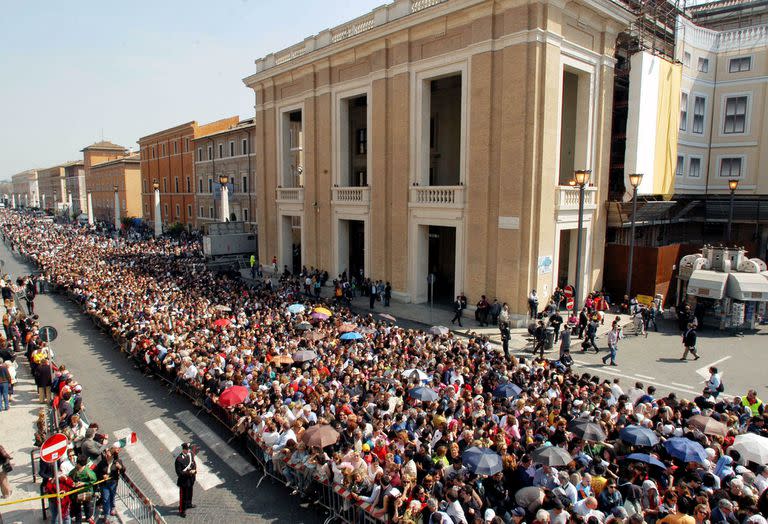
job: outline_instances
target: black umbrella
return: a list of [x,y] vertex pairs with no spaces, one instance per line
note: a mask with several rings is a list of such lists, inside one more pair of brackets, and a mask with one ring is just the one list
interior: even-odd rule
[[564,467],[571,463],[573,459],[569,453],[564,449],[556,446],[548,445],[544,445],[534,450],[531,455],[534,463],[554,467]]
[[605,440],[606,436],[599,424],[583,419],[574,419],[569,423],[568,428],[569,431],[578,437],[583,440],[595,442],[600,442]]

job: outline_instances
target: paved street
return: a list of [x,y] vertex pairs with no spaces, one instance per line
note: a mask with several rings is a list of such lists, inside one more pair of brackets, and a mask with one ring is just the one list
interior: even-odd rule
[[[95,328],[73,303],[58,295],[40,295],[34,305],[44,325],[53,325],[58,331],[59,337],[53,344],[57,362],[66,364],[85,389],[84,404],[89,419],[100,423],[102,429],[110,434],[110,442],[132,430],[138,434],[138,444],[127,447],[123,454],[129,475],[156,504],[168,522],[303,522],[312,523],[322,521],[325,515],[298,505],[299,499],[291,496],[285,488],[265,480],[258,489],[254,489],[260,475],[224,442],[228,438],[215,422],[203,416],[195,417],[196,409],[186,400],[170,393],[160,382],[144,376],[116,350],[112,341]],[[174,457],[170,451],[181,441],[190,441],[201,447],[198,461],[206,465],[209,471],[201,470],[195,490],[196,509],[190,510],[186,519],[177,518],[178,493],[173,466]],[[6,262],[4,271],[17,275],[32,269],[22,263],[4,245],[0,245],[0,258]]]

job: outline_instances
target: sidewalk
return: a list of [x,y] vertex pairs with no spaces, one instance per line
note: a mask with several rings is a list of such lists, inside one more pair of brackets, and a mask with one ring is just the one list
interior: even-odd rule
[[[445,326],[458,335],[463,336],[474,334],[487,336],[501,349],[501,339],[498,327],[494,326],[479,327],[478,322],[474,320],[473,312],[467,311],[465,316],[462,320],[464,326],[451,325],[450,320],[453,315],[453,310],[444,306],[436,306],[432,309],[426,304],[418,304],[399,302],[392,298],[390,307],[384,307],[382,302],[376,302],[374,309],[370,311],[368,297],[357,296],[352,303],[352,309],[357,313],[364,313],[372,312],[376,315],[384,313],[394,316],[399,321],[406,321],[417,324],[419,328],[427,329],[431,326],[438,325]],[[519,352],[531,346],[531,340],[526,327],[511,329],[511,336],[509,344],[510,351]],[[598,344],[604,349],[601,339],[611,328],[611,323],[616,316],[620,317],[622,327],[630,322],[630,317],[626,315],[607,314],[605,324],[599,327],[597,336]],[[327,285],[321,289],[321,298],[333,298],[333,286]],[[571,351],[580,350],[582,341],[572,336],[571,343]],[[248,282],[255,282],[250,277],[250,269],[241,269],[241,277]],[[276,286],[278,281],[273,277],[272,282]],[[557,343],[552,351],[558,351]]]
[[[3,429],[0,435],[0,442],[12,456],[13,471],[8,476],[13,492],[9,500],[1,499],[5,502],[39,496],[40,492],[39,476],[36,484],[32,482],[32,466],[29,453],[35,449],[34,444],[35,423],[38,413],[44,407],[38,403],[37,392],[28,363],[20,353],[16,360],[19,364],[15,388],[14,401],[9,412],[0,412],[0,423]],[[3,524],[44,522],[40,499],[6,506],[0,506]]]

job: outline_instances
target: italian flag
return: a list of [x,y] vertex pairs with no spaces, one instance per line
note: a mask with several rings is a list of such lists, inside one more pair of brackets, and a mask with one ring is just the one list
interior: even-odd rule
[[124,448],[128,446],[137,442],[137,433],[133,432],[127,437],[125,437],[117,441],[113,445],[113,447]]

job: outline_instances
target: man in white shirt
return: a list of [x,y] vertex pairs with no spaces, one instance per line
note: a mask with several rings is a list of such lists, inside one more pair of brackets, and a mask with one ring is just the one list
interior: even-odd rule
[[448,506],[446,510],[447,515],[457,524],[468,524],[464,511],[458,499],[458,494],[456,490],[452,488],[445,494],[448,501]]
[[759,497],[768,487],[768,464],[767,466],[763,466],[761,471],[756,477],[754,482],[754,486],[757,491]]
[[425,521],[425,524],[453,524],[453,522],[448,514],[442,511],[439,511],[439,506],[438,501],[434,498],[429,498],[427,502],[427,508],[430,513],[429,521]]

